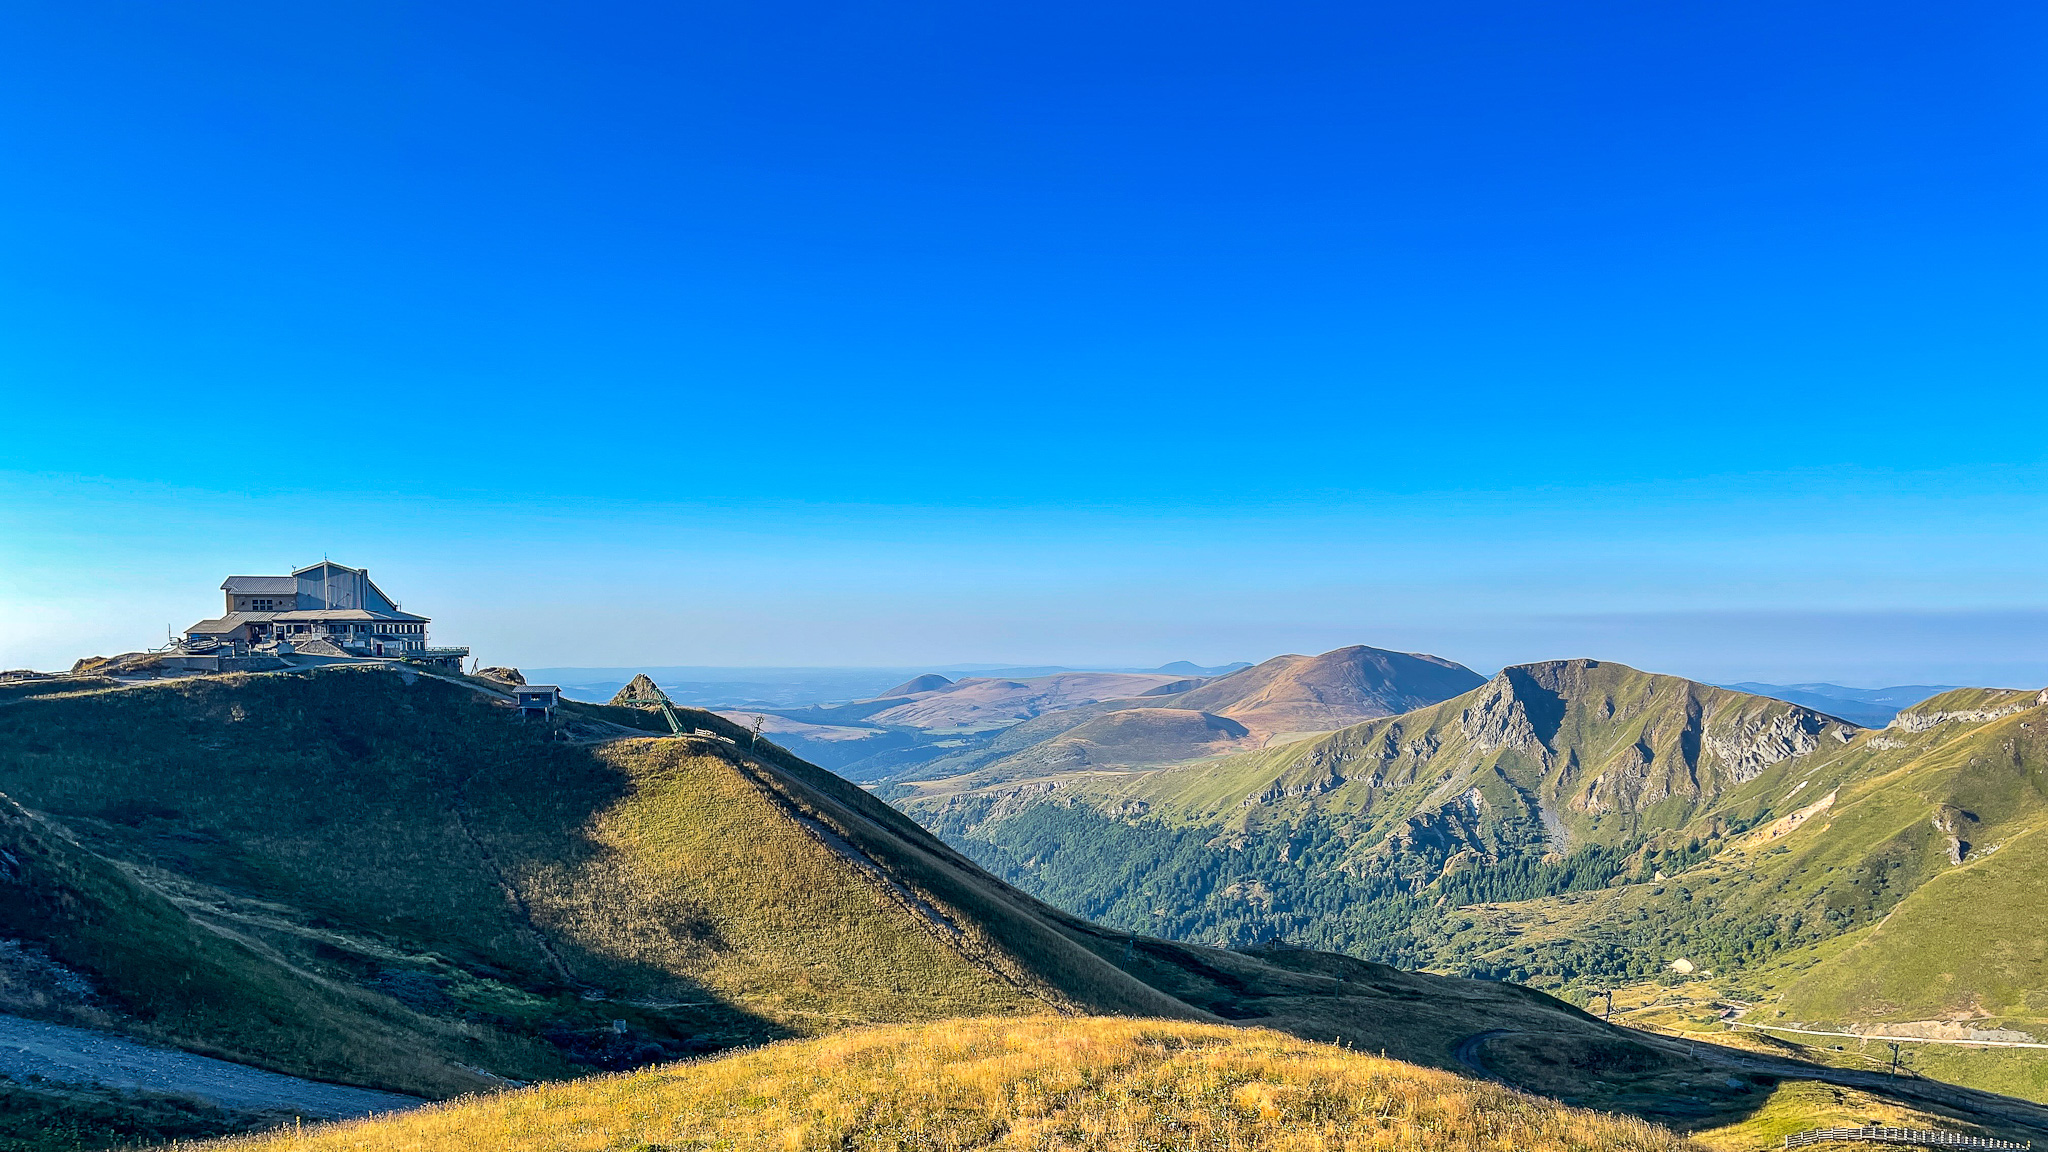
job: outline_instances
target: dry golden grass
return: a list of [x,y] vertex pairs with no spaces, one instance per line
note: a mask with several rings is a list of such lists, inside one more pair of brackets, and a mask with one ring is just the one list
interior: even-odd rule
[[245,1152],[412,1152],[769,1149],[796,1152],[818,1149],[1285,1150],[1289,1152],[1479,1150],[1525,1152],[1689,1150],[1700,1147],[1651,1124],[1568,1107],[1451,1074],[1258,1030],[1152,1020],[1036,1017],[871,1027],[813,1040],[781,1043],[720,1059],[453,1102],[408,1114],[206,1145]]

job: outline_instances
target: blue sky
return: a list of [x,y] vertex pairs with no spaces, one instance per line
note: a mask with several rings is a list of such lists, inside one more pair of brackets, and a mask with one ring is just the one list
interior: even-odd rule
[[1584,654],[1712,678],[2048,682],[2047,546],[2048,12],[2029,4],[861,5],[197,4],[21,3],[0,14],[0,550],[0,663],[45,665],[150,642],[210,610],[220,576],[334,558],[359,565],[487,658],[541,665],[1219,662],[1356,642],[1434,650],[1475,665]]

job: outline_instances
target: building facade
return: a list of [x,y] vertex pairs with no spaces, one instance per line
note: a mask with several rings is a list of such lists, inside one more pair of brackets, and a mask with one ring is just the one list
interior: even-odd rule
[[224,612],[221,617],[202,621],[187,629],[183,647],[188,651],[226,650],[235,654],[271,653],[369,658],[401,658],[451,664],[457,668],[468,650],[430,647],[427,617],[405,612],[369,578],[367,571],[324,561],[281,576],[230,576],[223,584]]

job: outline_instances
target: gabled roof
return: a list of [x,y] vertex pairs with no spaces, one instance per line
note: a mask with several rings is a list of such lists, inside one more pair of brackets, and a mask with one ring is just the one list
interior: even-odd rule
[[296,593],[298,581],[292,576],[230,576],[220,588],[232,594],[255,595],[291,595]]

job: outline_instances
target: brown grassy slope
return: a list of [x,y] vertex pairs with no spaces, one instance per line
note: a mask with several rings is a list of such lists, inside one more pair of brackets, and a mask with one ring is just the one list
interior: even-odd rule
[[1284,655],[1215,679],[1184,692],[1162,696],[1113,700],[1056,711],[1015,725],[982,748],[933,761],[920,768],[919,779],[954,777],[980,772],[979,784],[1016,780],[1075,767],[1070,748],[1048,748],[1044,745],[1083,725],[1091,725],[1121,710],[1176,710],[1191,739],[1169,748],[1156,732],[1133,732],[1136,741],[1113,739],[1108,731],[1084,736],[1089,764],[1167,764],[1207,758],[1234,749],[1220,748],[1209,729],[1219,718],[1246,727],[1239,744],[1251,749],[1275,740],[1331,731],[1366,720],[1394,715],[1441,701],[1477,687],[1484,679],[1462,666],[1433,656],[1392,652],[1355,645],[1316,656]]
[[1199,711],[1144,707],[1107,712],[1005,759],[996,768],[969,778],[975,780],[993,779],[991,772],[1007,779],[1088,768],[1110,768],[1178,763],[1206,756],[1218,756],[1255,746],[1250,731],[1235,720]]
[[1063,673],[1021,681],[985,678],[967,678],[918,695],[906,702],[869,717],[873,723],[927,729],[968,729],[1006,726],[1044,714],[1114,698],[1133,697],[1177,679],[1167,674]]
[[1263,735],[1330,731],[1366,720],[1403,713],[1460,695],[1478,687],[1485,679],[1463,666],[1435,656],[1387,651],[1360,645],[1312,656],[1290,655],[1277,657],[1167,699],[1170,706],[1209,712],[1232,718]]
[[933,1025],[865,1029],[822,1040],[783,1044],[710,1062],[467,1101],[422,1112],[233,1143],[238,1148],[325,1152],[364,1149],[447,1152],[514,1147],[555,1152],[631,1148],[831,1149],[1230,1149],[1572,1152],[1646,1152],[1696,1147],[1653,1125],[1568,1108],[1476,1081],[1264,1032],[1192,1024],[1100,1019],[962,1020]]

